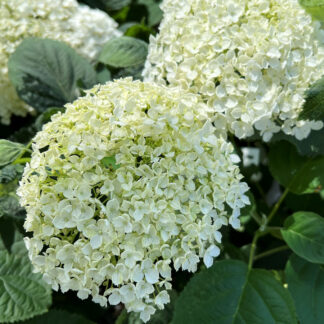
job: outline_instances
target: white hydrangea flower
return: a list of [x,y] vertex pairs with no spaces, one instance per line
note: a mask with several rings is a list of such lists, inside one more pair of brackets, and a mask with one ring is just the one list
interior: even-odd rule
[[158,36],[150,38],[149,54],[143,74],[146,81],[152,81],[173,86],[179,86],[192,92],[200,94],[217,126],[226,129],[240,138],[245,138],[253,135],[256,128],[265,141],[269,141],[273,135],[281,130],[301,140],[307,137],[311,130],[317,130],[323,127],[323,123],[308,120],[304,121],[297,120],[304,102],[304,92],[324,74],[324,47],[319,45],[324,42],[323,32],[319,22],[313,22],[310,16],[299,5],[297,0],[164,0],[162,7],[164,15]]
[[233,163],[233,146],[222,137],[217,137],[203,106],[196,95],[154,84],[134,81],[129,78],[93,87],[85,96],[68,105],[65,114],[57,113],[34,139],[31,163],[26,166],[18,193],[27,211],[25,229],[33,234],[31,238],[25,238],[30,258],[36,270],[44,274],[45,280],[57,289],[78,291],[78,296],[83,299],[91,295],[94,301],[104,305],[108,302],[113,306],[123,301],[128,311],[140,312],[142,320],[147,321],[157,308],[162,309],[169,300],[167,290],[171,289],[171,267],[196,272],[199,261],[203,259],[207,266],[212,266],[213,258],[219,255],[221,239],[220,227],[232,223],[237,226],[240,209],[250,202],[245,194],[249,187],[243,181],[238,166]]
[[23,39],[34,36],[35,37],[49,38],[65,42],[76,50],[79,54],[92,61],[96,58],[103,44],[113,37],[117,37],[122,34],[117,30],[117,23],[104,12],[96,9],[92,9],[87,6],[78,4],[76,0],[44,0],[40,1],[32,0],[0,0],[0,123],[9,124],[11,114],[24,116],[32,109],[22,102],[17,95],[15,90],[9,81],[7,64],[10,56]]

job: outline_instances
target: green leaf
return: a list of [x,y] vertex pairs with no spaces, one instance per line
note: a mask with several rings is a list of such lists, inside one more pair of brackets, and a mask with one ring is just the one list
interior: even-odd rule
[[285,222],[284,227],[281,231],[283,237],[288,246],[299,256],[313,263],[324,263],[324,218],[323,218],[317,214],[310,212],[297,212],[288,218]]
[[27,38],[17,48],[13,55],[10,57],[8,65],[9,69],[9,76],[19,95],[24,101],[39,111],[42,112],[51,107],[61,107],[77,98],[80,94],[78,87],[78,81],[81,81],[85,88],[89,88],[97,83],[96,73],[90,63],[79,55],[71,48],[67,45],[58,41],[48,39],[32,38]]
[[[323,120],[324,118],[324,78],[319,79],[316,83],[312,85],[306,93],[305,103],[304,104],[303,109],[299,116],[299,119],[306,120]],[[324,6],[323,4],[323,8],[324,10]]]
[[28,321],[24,322],[24,324],[61,324],[65,323],[72,324],[93,324],[95,323],[77,314],[70,313],[66,311],[62,310],[58,310],[54,309],[45,314]]
[[172,324],[208,324],[212,323],[223,324],[236,324],[245,323],[262,324],[285,323],[293,324],[297,322],[295,311],[292,299],[288,291],[277,281],[272,273],[264,270],[255,269],[249,270],[246,264],[240,261],[228,260],[215,263],[210,269],[201,271],[193,277],[178,298],[176,302],[174,315]]
[[311,158],[309,157],[303,157],[298,154],[296,148],[291,144],[287,142],[278,142],[271,146],[269,154],[269,167],[273,176],[280,184],[289,189],[292,193],[299,194],[314,193],[321,189],[324,184],[324,157]]
[[163,13],[161,9],[160,8],[161,0],[138,0],[138,3],[146,6],[148,11],[148,23],[147,21],[148,26],[154,26],[158,24],[161,20],[163,16]]
[[123,68],[135,66],[140,65],[144,63],[148,52],[148,45],[144,41],[130,37],[124,36],[122,37],[112,39],[106,43],[101,52],[98,60],[102,63],[115,68]]
[[7,322],[11,323],[17,321],[25,320],[44,313],[47,311],[51,304],[51,288],[41,279],[41,275],[32,273],[32,266],[25,258],[17,256],[11,255],[5,252],[0,252],[0,322]]
[[25,216],[24,208],[20,206],[18,198],[14,193],[10,193],[2,196],[0,196],[0,217],[4,216],[12,218],[19,220],[23,220]]
[[97,78],[99,83],[101,84],[105,84],[107,82],[112,80],[111,73],[109,69],[104,65],[100,63],[99,63],[96,70],[97,74]]
[[19,143],[12,142],[4,139],[0,139],[0,167],[2,167],[14,161],[24,152],[25,148],[25,146]]
[[6,184],[11,182],[21,177],[24,168],[23,166],[19,164],[14,164],[16,165],[8,165],[1,169],[0,172],[0,184]]
[[324,1],[322,0],[299,0],[299,3],[304,7],[307,12],[313,16],[313,18],[320,20],[324,20]]
[[313,130],[307,138],[301,141],[297,140],[295,137],[287,135],[282,132],[278,133],[273,136],[272,142],[280,141],[282,140],[287,141],[293,144],[294,144],[297,149],[299,154],[303,156],[315,157],[318,156],[324,156],[324,147],[323,143],[324,133],[324,127],[323,129],[316,131]]
[[296,309],[300,324],[320,324],[324,323],[323,301],[324,299],[324,269],[320,266],[306,261],[295,255],[292,255],[286,266],[285,272],[289,290],[295,302]]

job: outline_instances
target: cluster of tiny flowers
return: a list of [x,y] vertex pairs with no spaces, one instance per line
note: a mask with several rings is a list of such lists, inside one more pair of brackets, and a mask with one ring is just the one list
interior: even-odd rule
[[162,7],[164,15],[159,34],[155,37],[151,37],[148,58],[144,72],[145,81],[153,81],[163,84],[177,85],[201,95],[218,127],[223,127],[240,138],[245,138],[253,135],[256,128],[265,141],[269,141],[274,133],[281,131],[300,140],[306,138],[312,129],[317,130],[323,127],[323,122],[297,119],[304,103],[304,94],[311,84],[320,78],[324,71],[324,52],[318,35],[322,35],[319,22],[313,22],[310,16],[301,8],[296,0],[165,0]]
[[105,13],[99,10],[91,9],[87,6],[79,5],[76,0],[0,0],[0,123],[9,124],[11,114],[23,116],[32,109],[24,104],[18,97],[14,88],[9,81],[7,63],[10,56],[23,39],[34,36],[36,37],[49,38],[65,42],[76,50],[81,55],[90,60],[94,60],[98,54],[102,45],[110,39],[122,35],[117,29],[117,23]]
[[128,311],[140,312],[141,319],[146,322],[157,308],[162,309],[169,300],[168,291],[171,287],[171,268],[195,272],[201,258],[208,268],[213,264],[213,258],[220,254],[221,226],[230,224],[234,229],[239,227],[240,209],[250,202],[245,194],[248,189],[236,164],[238,158],[233,152],[233,146],[222,137],[216,136],[214,128],[207,117],[197,95],[173,88],[135,81],[128,78],[93,87],[85,96],[66,106],[66,113],[55,115],[35,137],[31,162],[26,166],[18,194],[27,211],[25,230],[33,233],[31,238],[25,238],[30,258],[36,270],[44,274],[44,279],[55,289],[78,291],[78,297],[82,299],[92,296],[92,300],[103,305],[124,303]]

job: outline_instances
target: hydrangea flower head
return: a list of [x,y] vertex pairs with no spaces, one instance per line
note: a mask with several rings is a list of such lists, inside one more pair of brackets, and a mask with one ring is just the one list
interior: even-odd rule
[[76,0],[44,0],[40,1],[34,0],[0,0],[0,122],[8,124],[12,114],[23,116],[32,109],[20,100],[9,80],[7,64],[10,56],[23,39],[34,36],[35,37],[49,38],[65,42],[72,47],[81,55],[90,60],[94,60],[98,54],[103,44],[113,37],[122,35],[117,29],[117,23],[104,12],[99,10],[91,9],[87,6],[79,5]]
[[227,224],[238,229],[240,209],[250,202],[245,193],[248,188],[234,162],[238,158],[233,153],[233,146],[221,137],[216,137],[214,128],[206,117],[196,95],[158,85],[132,80],[128,78],[97,86],[87,92],[85,96],[68,105],[66,113],[55,115],[52,119],[34,139],[31,163],[26,166],[18,193],[27,211],[25,229],[32,233],[32,238],[26,238],[30,258],[36,270],[44,274],[44,279],[56,289],[78,291],[79,298],[87,298],[90,294],[94,301],[103,305],[124,303],[128,311],[140,312],[142,320],[147,321],[156,308],[162,308],[170,300],[167,290],[171,289],[171,268],[195,272],[201,258],[208,268],[213,264],[213,260],[220,252],[221,234],[220,229]]
[[297,0],[165,0],[163,4],[164,15],[159,34],[150,40],[149,54],[144,73],[145,80],[179,86],[201,95],[216,122],[240,138],[245,138],[253,135],[255,130],[259,131],[265,141],[269,141],[273,134],[282,130],[287,134],[295,136],[299,140],[306,138],[312,129],[317,130],[323,127],[323,123],[309,120],[298,120],[304,101],[305,90],[322,76],[324,71],[324,54],[318,37],[321,33],[319,22],[312,22],[311,17],[299,5]]

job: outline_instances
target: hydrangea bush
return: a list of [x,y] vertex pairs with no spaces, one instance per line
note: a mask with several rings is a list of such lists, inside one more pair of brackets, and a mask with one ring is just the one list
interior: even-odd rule
[[162,7],[164,14],[159,33],[156,37],[151,36],[148,58],[144,72],[144,77],[148,81],[179,86],[201,95],[218,127],[223,127],[239,138],[251,137],[257,130],[265,141],[269,141],[273,135],[281,130],[286,134],[294,136],[299,140],[306,138],[312,130],[320,130],[324,124],[320,121],[298,119],[304,102],[304,94],[311,84],[320,79],[324,72],[324,50],[320,45],[323,41],[323,33],[318,22],[312,22],[312,18],[298,4],[297,0],[165,0]]
[[[324,324],[323,300],[324,296],[324,144],[324,116],[323,35],[324,0],[226,0],[165,0],[159,9],[160,0],[38,0],[0,0],[0,118],[9,123],[11,113],[24,115],[30,105],[34,110],[27,118],[13,117],[10,124],[0,126],[0,323],[119,324],[223,324],[234,323],[263,324]],[[6,102],[17,102],[17,107],[8,111]]]
[[46,281],[57,290],[59,286],[63,292],[70,289],[78,291],[78,296],[83,299],[92,294],[94,301],[103,305],[124,303],[129,311],[141,312],[141,318],[146,322],[157,307],[161,309],[170,301],[167,290],[171,289],[171,268],[196,272],[200,258],[208,268],[213,264],[213,258],[219,255],[221,239],[220,227],[229,224],[238,229],[240,209],[249,203],[249,199],[245,194],[248,188],[234,162],[238,158],[233,152],[233,146],[221,137],[216,137],[214,129],[203,113],[203,105],[198,103],[197,96],[150,83],[134,82],[130,79],[121,80],[97,86],[86,93],[87,95],[68,105],[66,113],[56,115],[34,139],[32,159],[26,167],[18,192],[27,211],[25,229],[33,234],[33,238],[26,238],[29,255],[36,270],[42,272]]
[[122,35],[117,29],[117,23],[105,13],[96,9],[91,9],[84,5],[79,5],[76,0],[44,0],[40,1],[30,0],[2,0],[0,3],[0,113],[0,122],[8,125],[12,114],[22,116],[24,116],[33,109],[20,100],[14,88],[9,81],[7,64],[9,57],[15,50],[22,40],[31,37],[36,37],[48,38],[63,41],[75,49],[79,54],[92,61],[96,58],[103,45],[110,39]]

